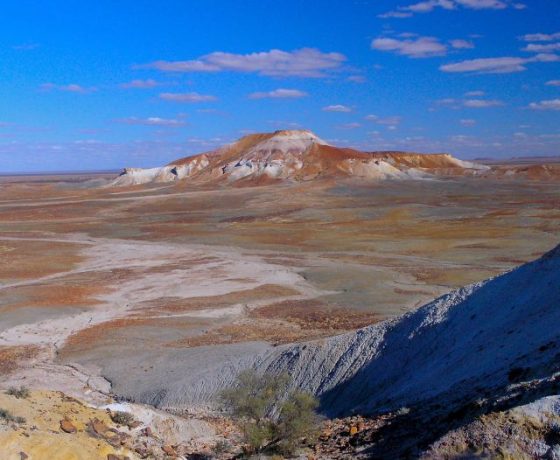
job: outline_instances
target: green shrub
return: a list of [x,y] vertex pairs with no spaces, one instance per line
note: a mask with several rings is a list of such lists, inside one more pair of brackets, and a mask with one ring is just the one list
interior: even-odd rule
[[248,455],[265,451],[291,454],[301,445],[303,440],[310,441],[316,432],[319,422],[319,418],[316,412],[318,405],[317,399],[311,395],[303,392],[287,392],[289,377],[285,375],[278,376],[268,375],[258,375],[255,371],[250,370],[240,373],[235,386],[222,392],[221,396],[226,408],[237,422],[241,428]]
[[115,411],[117,412],[112,412],[110,415],[111,420],[115,423],[119,425],[124,425],[128,426],[135,422],[135,418],[134,417],[131,413],[120,411]]
[[22,385],[19,389],[15,387],[10,387],[6,392],[7,395],[13,396],[17,398],[18,399],[25,399],[29,397],[30,396],[30,392],[28,388]]
[[312,443],[318,435],[318,428],[319,422],[316,410],[319,404],[317,399],[313,396],[307,393],[301,392],[293,392],[281,406],[280,411],[275,428],[275,435],[279,451],[286,454],[292,454],[305,438],[306,443]]
[[12,422],[20,424],[26,423],[26,419],[24,417],[16,416],[12,415],[11,412],[5,409],[0,408],[0,420],[3,420],[7,422]]

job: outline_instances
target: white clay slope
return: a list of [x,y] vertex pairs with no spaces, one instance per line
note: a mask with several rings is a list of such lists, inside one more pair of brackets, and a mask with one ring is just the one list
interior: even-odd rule
[[296,130],[294,131],[280,131],[270,138],[263,141],[251,148],[237,160],[229,163],[224,169],[224,173],[229,174],[229,180],[237,180],[249,176],[257,176],[265,175],[272,178],[287,178],[303,167],[304,155],[314,144],[329,145],[310,131]]

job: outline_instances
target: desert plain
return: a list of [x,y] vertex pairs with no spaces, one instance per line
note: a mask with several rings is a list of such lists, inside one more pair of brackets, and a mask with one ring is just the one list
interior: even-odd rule
[[[183,181],[111,188],[115,174],[99,174],[0,177],[0,370],[4,385],[59,392],[98,408],[117,400],[149,405],[186,418],[168,433],[174,440],[180,431],[183,441],[211,436],[219,430],[209,416],[208,405],[215,390],[230,384],[242,367],[252,365],[273,348],[327,338],[396,317],[456,288],[497,275],[536,258],[555,245],[560,231],[560,183],[554,180],[507,177],[435,176],[431,179],[374,181],[361,178],[333,177],[308,181],[280,181],[267,184],[199,184]],[[65,441],[47,438],[46,444],[56,451]],[[21,441],[2,441],[17,451]],[[35,395],[31,404],[44,404],[45,397]]]

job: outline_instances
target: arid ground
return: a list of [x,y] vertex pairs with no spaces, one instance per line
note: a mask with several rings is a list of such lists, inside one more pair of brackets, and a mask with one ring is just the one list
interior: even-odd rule
[[[6,381],[39,383],[48,373],[52,387],[82,397],[92,375],[108,376],[116,390],[155,375],[162,361],[180,359],[188,348],[195,368],[207,365],[204,355],[213,356],[227,344],[274,345],[330,336],[398,315],[456,287],[490,277],[538,256],[555,245],[560,229],[560,184],[551,181],[463,178],[414,181],[371,182],[340,179],[250,187],[189,188],[188,183],[122,188],[100,188],[104,176],[0,178],[0,357]],[[191,353],[197,346],[206,352]]]

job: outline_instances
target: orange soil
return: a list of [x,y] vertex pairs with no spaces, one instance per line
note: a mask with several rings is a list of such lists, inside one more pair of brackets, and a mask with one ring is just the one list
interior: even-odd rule
[[29,346],[12,346],[8,347],[4,346],[0,346],[0,375],[5,376],[13,372],[24,363],[34,358],[40,350],[39,347],[27,345]]
[[37,241],[18,241],[0,240],[0,279],[10,279],[15,280],[36,278],[70,270],[84,258],[78,253],[82,247],[80,244]]
[[108,291],[100,285],[96,286],[92,286],[88,284],[74,285],[57,283],[45,285],[28,286],[12,288],[11,294],[15,295],[17,299],[23,299],[12,302],[3,303],[0,311],[4,311],[20,307],[48,307],[52,306],[59,307],[69,306],[73,307],[82,306],[90,306],[98,303],[95,296]]

